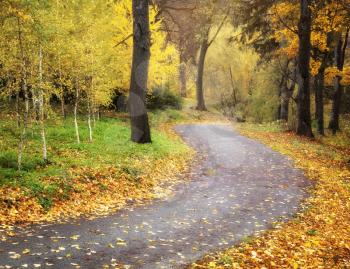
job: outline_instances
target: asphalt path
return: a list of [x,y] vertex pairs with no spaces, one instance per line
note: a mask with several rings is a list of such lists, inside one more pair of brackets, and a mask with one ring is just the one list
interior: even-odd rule
[[176,185],[171,196],[165,199],[157,200],[143,206],[130,206],[109,216],[95,219],[81,219],[62,224],[35,225],[24,229],[18,229],[15,236],[4,242],[0,242],[0,268],[57,268],[61,269],[76,268],[114,268],[123,263],[120,268],[156,269],[161,268],[181,268],[209,252],[228,247],[237,243],[245,238],[270,228],[272,223],[290,218],[298,211],[300,203],[307,195],[306,187],[310,184],[301,171],[294,168],[291,160],[284,156],[255,141],[240,135],[228,125],[215,124],[177,125],[176,130],[190,146],[196,149],[200,160],[191,168],[190,179]]

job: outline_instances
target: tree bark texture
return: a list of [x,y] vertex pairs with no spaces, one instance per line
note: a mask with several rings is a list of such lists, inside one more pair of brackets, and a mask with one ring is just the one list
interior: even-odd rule
[[301,12],[300,19],[298,27],[299,31],[299,41],[298,64],[298,82],[299,88],[297,98],[297,119],[298,119],[296,132],[299,135],[310,137],[314,137],[313,136],[311,125],[310,98],[310,73],[309,69],[311,50],[311,25],[312,21],[311,14],[311,10],[309,5],[310,0],[300,0],[300,6]]
[[150,54],[150,40],[149,17],[149,0],[132,0],[133,18],[133,55],[131,75],[130,93],[129,100],[129,106],[131,122],[131,141],[138,143],[151,143],[151,137],[149,123],[145,101],[145,97],[147,89]]
[[[331,129],[333,134],[340,130],[339,121],[341,101],[343,93],[343,87],[341,83],[342,77],[341,75],[337,75],[334,80],[334,93],[332,99],[332,107],[330,116],[329,129]],[[341,34],[340,35],[338,40],[337,47],[335,50],[335,60],[338,71],[342,72],[343,70],[345,59],[345,54],[347,47],[348,43],[349,31],[348,27],[344,41]]]
[[206,111],[207,109],[205,103],[204,96],[203,81],[205,62],[206,55],[208,48],[208,39],[207,37],[202,40],[198,64],[198,69],[196,85],[197,106],[196,109],[202,111]]

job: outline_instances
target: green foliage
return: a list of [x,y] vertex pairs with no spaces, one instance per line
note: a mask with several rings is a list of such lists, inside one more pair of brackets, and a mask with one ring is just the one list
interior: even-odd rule
[[162,110],[169,109],[175,109],[180,110],[182,107],[182,100],[180,96],[176,94],[171,91],[166,87],[165,88],[159,87],[155,87],[151,92],[147,94],[147,107],[152,110],[158,109]]
[[1,152],[0,155],[0,167],[3,168],[17,169],[17,155],[13,152]]
[[[184,152],[187,148],[181,141],[173,139],[158,130],[153,130],[153,144],[139,145],[131,142],[129,124],[118,118],[106,118],[95,123],[94,134],[95,140],[92,144],[88,142],[88,127],[84,118],[79,120],[82,141],[81,145],[76,143],[75,138],[74,128],[72,123],[73,119],[69,117],[65,121],[57,120],[50,120],[47,124],[47,140],[51,142],[49,158],[50,164],[44,165],[41,160],[41,141],[39,133],[39,126],[33,125],[27,134],[30,138],[30,143],[28,143],[23,156],[23,168],[21,172],[17,171],[17,148],[18,138],[10,134],[18,131],[15,122],[10,120],[3,120],[0,126],[0,186],[7,186],[20,187],[29,195],[37,198],[39,203],[45,210],[49,210],[55,199],[63,200],[68,198],[71,191],[80,191],[73,189],[72,176],[67,172],[71,169],[88,167],[95,168],[114,166],[130,176],[136,183],[141,172],[134,164],[134,160],[141,160],[146,158],[150,160],[160,160],[171,154]],[[152,116],[152,124],[157,125],[176,114],[173,110],[167,117],[155,112]],[[101,190],[107,187],[100,185]]]
[[225,267],[232,266],[234,261],[235,260],[231,259],[233,258],[227,255],[223,255],[223,256],[219,258],[217,264],[225,266]]

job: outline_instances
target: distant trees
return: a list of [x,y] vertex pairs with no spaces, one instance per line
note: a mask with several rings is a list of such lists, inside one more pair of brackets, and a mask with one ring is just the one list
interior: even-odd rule
[[[335,134],[339,127],[339,112],[341,104],[342,87],[345,82],[342,77],[348,77],[348,71],[340,66],[345,63],[344,58],[348,37],[347,32],[349,20],[349,9],[348,2],[336,0],[326,1],[277,1],[260,0],[251,2],[241,10],[249,10],[241,19],[243,32],[241,40],[253,46],[261,54],[264,59],[271,60],[285,57],[290,63],[286,71],[281,64],[281,73],[279,119],[288,120],[294,115],[289,114],[287,118],[281,107],[288,104],[291,99],[297,107],[297,123],[296,130],[298,134],[312,137],[311,124],[311,94],[315,93],[315,118],[317,125],[317,131],[320,135],[324,135],[324,119],[325,89],[333,85],[332,102],[332,109],[330,115],[329,127]],[[297,66],[298,92],[295,97],[292,91],[291,98],[284,98],[288,83],[290,90],[295,82],[291,75]],[[307,85],[313,84],[312,91]],[[312,11],[312,16],[307,13]],[[264,13],[268,20],[264,19]]]
[[200,47],[197,65],[196,93],[197,104],[196,109],[202,111],[207,110],[205,103],[204,94],[203,83],[203,79],[205,67],[205,63],[207,52],[210,47],[213,43],[222,29],[228,17],[230,9],[230,4],[225,1],[223,3],[219,2],[205,0],[201,1],[197,11],[196,17],[198,17],[197,22],[197,26],[198,40]]
[[195,62],[196,55],[199,45],[196,39],[195,31],[196,19],[194,15],[197,8],[197,1],[190,1],[182,2],[184,1],[161,0],[155,0],[159,7],[158,14],[158,18],[162,17],[163,25],[163,29],[167,34],[167,40],[175,45],[179,53],[179,92],[182,97],[186,97],[188,94],[189,83],[188,82],[188,73],[192,64]]

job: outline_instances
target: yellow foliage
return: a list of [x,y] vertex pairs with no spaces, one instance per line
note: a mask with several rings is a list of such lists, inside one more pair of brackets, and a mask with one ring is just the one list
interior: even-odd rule
[[[298,23],[300,15],[300,4],[297,2],[291,2],[287,1],[276,4],[271,9],[272,16],[270,20],[274,31],[274,38],[282,45],[276,53],[285,55],[291,59],[296,57],[299,49],[298,27]],[[339,4],[335,1],[325,4],[327,5],[321,5],[317,2],[311,7],[313,16],[313,21],[311,35],[311,44],[313,48],[322,53],[327,53],[333,44],[328,42],[327,38],[328,34],[332,32],[334,33],[342,31],[347,26],[346,13],[340,9]],[[313,75],[317,74],[318,69],[321,65],[317,56],[313,55],[314,56],[310,64],[310,68]]]
[[[149,79],[148,88],[151,88],[157,85],[169,85],[173,88],[177,88],[177,75],[173,75],[178,73],[179,59],[179,54],[175,46],[167,42],[165,32],[161,30],[162,24],[162,20],[156,20],[157,8],[152,6],[150,10],[151,48],[151,53],[149,73]],[[119,71],[118,82],[118,87],[124,89],[128,90],[131,70],[132,42],[132,38],[131,36],[133,27],[131,14],[132,14],[132,0],[122,0],[117,3],[115,8],[116,18],[114,24],[117,31],[117,35],[115,38],[115,43],[119,45],[116,50],[118,61],[122,66]],[[120,44],[124,39],[125,41]]]

